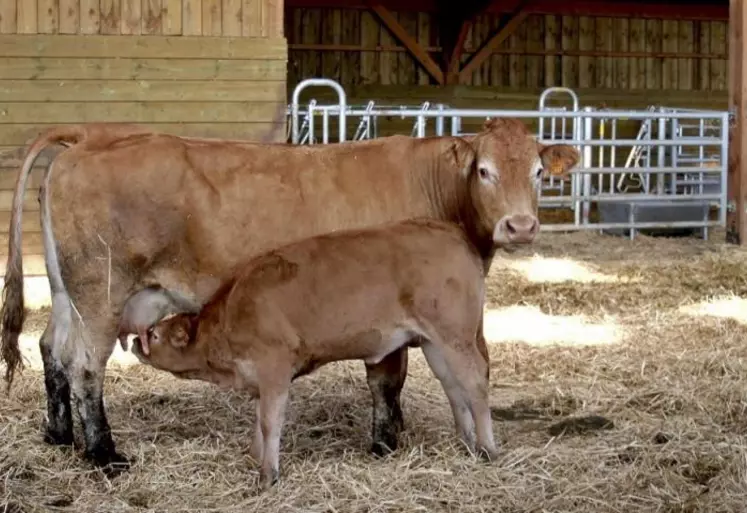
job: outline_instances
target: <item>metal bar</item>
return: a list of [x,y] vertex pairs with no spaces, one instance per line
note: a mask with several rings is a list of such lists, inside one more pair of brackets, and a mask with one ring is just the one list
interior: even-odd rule
[[541,232],[573,231],[581,229],[607,230],[612,229],[630,229],[669,228],[696,228],[706,226],[714,227],[720,224],[716,221],[677,221],[673,222],[650,222],[628,223],[591,223],[586,225],[564,224],[541,224],[540,229]]

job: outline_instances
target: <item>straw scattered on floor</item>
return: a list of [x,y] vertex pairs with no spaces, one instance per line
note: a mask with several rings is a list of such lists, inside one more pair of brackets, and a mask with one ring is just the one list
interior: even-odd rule
[[[370,455],[370,400],[362,362],[334,364],[294,384],[281,446],[281,483],[269,493],[257,494],[257,465],[247,456],[254,422],[253,406],[241,393],[227,392],[204,383],[181,380],[138,364],[121,355],[110,364],[106,385],[106,405],[118,448],[134,460],[132,471],[110,481],[81,461],[78,450],[50,447],[41,442],[46,401],[36,342],[45,320],[44,312],[32,314],[24,341],[32,364],[0,398],[0,512],[71,511],[81,512],[180,511],[469,511],[602,513],[607,512],[743,512],[747,491],[747,252],[737,247],[694,239],[626,239],[587,233],[563,235],[544,234],[533,248],[499,256],[490,275],[485,331],[491,342],[491,398],[496,436],[504,443],[500,460],[490,465],[470,457],[456,439],[446,398],[418,351],[410,350],[410,372],[402,399],[407,426],[397,453],[383,461]],[[723,232],[711,237],[722,242]]]

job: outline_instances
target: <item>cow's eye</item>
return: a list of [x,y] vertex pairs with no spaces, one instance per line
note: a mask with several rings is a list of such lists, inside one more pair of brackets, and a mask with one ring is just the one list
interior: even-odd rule
[[542,177],[544,172],[544,168],[540,167],[539,167],[536,172],[536,174],[535,176],[537,180],[540,180]]
[[486,180],[487,180],[489,176],[489,172],[486,167],[480,167],[478,170],[480,178]]

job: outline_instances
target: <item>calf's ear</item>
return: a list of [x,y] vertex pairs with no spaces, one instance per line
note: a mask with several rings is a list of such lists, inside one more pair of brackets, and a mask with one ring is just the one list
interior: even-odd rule
[[168,339],[171,345],[176,348],[185,348],[190,342],[192,331],[192,325],[190,316],[182,315],[175,319],[170,327]]
[[567,177],[570,171],[580,163],[580,154],[575,148],[569,145],[561,144],[548,145],[546,146],[538,142],[539,153],[542,163],[543,168],[551,175],[563,178]]
[[475,164],[476,160],[476,152],[470,143],[460,138],[455,138],[451,143],[448,153],[448,157],[453,165],[464,175],[467,176]]

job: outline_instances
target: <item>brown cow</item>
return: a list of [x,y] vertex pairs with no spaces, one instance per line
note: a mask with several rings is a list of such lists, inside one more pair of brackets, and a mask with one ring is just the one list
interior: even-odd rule
[[[184,378],[205,380],[222,386],[245,389],[255,398],[256,424],[251,456],[261,463],[260,481],[265,489],[275,483],[279,475],[279,446],[290,382],[330,362],[360,358],[370,364],[378,363],[393,351],[413,346],[421,347],[429,365],[443,387],[451,405],[458,433],[470,449],[493,459],[497,456],[488,401],[488,359],[477,342],[481,324],[485,274],[482,256],[457,225],[428,219],[415,219],[366,229],[348,230],[304,239],[256,256],[223,284],[198,314],[178,314],[164,319],[148,332],[146,341],[136,338],[133,350],[140,360]],[[150,345],[148,356],[142,349]]]
[[[21,362],[18,340],[24,321],[21,237],[22,198],[34,159],[49,144],[60,141],[71,146],[58,154],[45,174],[42,193],[51,204],[41,223],[48,225],[45,248],[48,269],[60,269],[59,277],[48,271],[53,299],[52,313],[40,341],[48,402],[47,442],[67,445],[73,442],[71,393],[82,423],[87,457],[99,466],[127,467],[126,459],[116,452],[103,406],[103,382],[106,363],[116,342],[118,324],[126,299],[134,292],[154,283],[202,305],[239,263],[260,252],[302,238],[346,228],[355,228],[420,216],[461,223],[489,267],[496,244],[530,243],[537,232],[537,188],[543,167],[564,174],[578,162],[578,152],[568,145],[540,145],[517,119],[495,119],[468,143],[457,137],[415,138],[395,136],[362,142],[314,146],[305,146],[197,139],[136,131],[118,138],[99,125],[56,129],[41,135],[29,148],[15,190],[2,314],[2,356],[7,365],[8,385]],[[378,453],[395,448],[402,420],[399,396],[406,375],[407,351],[397,350],[380,363],[365,365],[373,402],[373,450]],[[116,126],[111,129],[126,132],[129,128]]]

